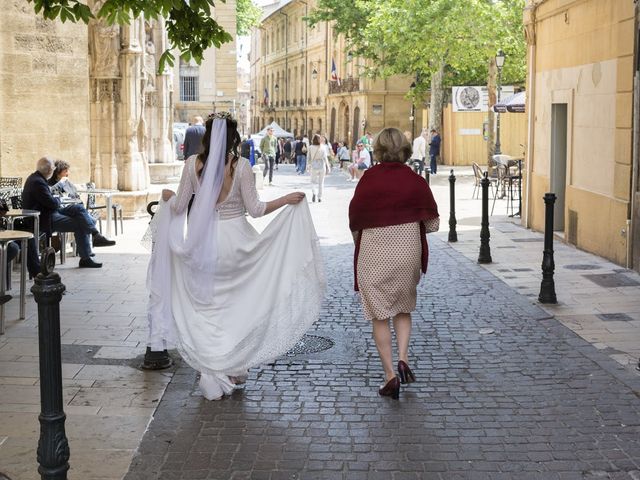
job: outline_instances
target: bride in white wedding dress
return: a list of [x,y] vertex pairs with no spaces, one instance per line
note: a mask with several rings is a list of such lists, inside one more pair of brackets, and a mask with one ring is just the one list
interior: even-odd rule
[[[248,369],[276,358],[292,348],[318,317],[325,288],[325,281],[318,240],[303,192],[295,192],[265,203],[259,200],[251,167],[246,159],[238,157],[237,150],[240,140],[236,122],[227,113],[209,116],[203,141],[205,152],[186,159],[177,194],[166,189],[151,227],[154,245],[146,279],[150,294],[148,315],[150,328],[149,346],[154,350],[176,347],[184,360],[201,373],[200,388],[207,399],[218,399],[233,390],[235,377],[245,376]],[[288,204],[260,234],[246,220],[245,211],[254,217],[265,215]],[[188,206],[194,192],[193,203],[188,213]]]

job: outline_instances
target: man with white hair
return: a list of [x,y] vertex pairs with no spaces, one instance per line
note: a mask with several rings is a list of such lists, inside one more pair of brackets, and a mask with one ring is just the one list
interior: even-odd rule
[[[52,158],[45,156],[38,160],[36,172],[30,175],[25,182],[22,195],[24,209],[31,209],[40,211],[40,231],[50,236],[53,231],[74,233],[80,259],[79,268],[99,268],[103,265],[92,260],[91,241],[93,227],[87,223],[85,216],[77,209],[67,209],[61,208],[60,200],[54,197],[47,182],[52,175],[56,164]],[[94,246],[110,246],[116,243],[99,235],[94,235]]]

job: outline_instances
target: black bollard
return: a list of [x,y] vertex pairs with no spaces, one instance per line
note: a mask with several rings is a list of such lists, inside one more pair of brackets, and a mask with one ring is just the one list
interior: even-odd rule
[[555,290],[555,286],[553,277],[555,266],[554,262],[553,241],[554,213],[554,204],[557,197],[554,193],[546,193],[544,197],[545,207],[545,227],[544,248],[542,266],[543,279],[542,279],[540,291],[538,299],[540,303],[549,304],[556,304],[557,300]]
[[425,172],[425,177],[427,184],[430,184],[430,171],[427,169],[425,169],[424,174]]
[[38,470],[42,480],[67,480],[68,462],[70,456],[69,447],[65,432],[65,422],[66,416],[63,409],[62,369],[60,331],[60,303],[65,287],[61,282],[60,276],[54,272],[55,260],[55,250],[50,247],[44,250],[41,257],[41,272],[34,278],[34,285],[31,290],[38,305],[38,318],[41,412],[39,418],[41,427],[37,452]]
[[[147,346],[143,362],[139,367],[145,370],[159,370],[168,368],[173,365],[173,361],[166,349],[157,351],[153,351],[150,347]],[[147,211],[152,218],[155,214],[159,201],[152,201],[147,206]]]
[[490,247],[489,215],[489,209],[488,205],[489,201],[489,195],[488,191],[490,183],[487,172],[485,172],[482,181],[481,179],[482,199],[482,214],[480,238],[480,248],[478,260],[478,263],[483,264],[492,263]]
[[449,178],[450,196],[450,210],[449,225],[449,229],[448,242],[457,242],[458,240],[456,229],[456,225],[457,223],[455,213],[455,186],[456,178],[454,174],[454,170],[451,169]]

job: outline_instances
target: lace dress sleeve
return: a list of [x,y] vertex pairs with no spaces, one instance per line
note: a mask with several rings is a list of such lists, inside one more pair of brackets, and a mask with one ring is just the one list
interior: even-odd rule
[[195,170],[194,165],[196,156],[193,156],[188,159],[185,162],[175,200],[174,201],[171,206],[172,210],[175,214],[181,214],[186,210],[191,199],[196,190],[197,180],[195,177]]
[[248,213],[254,218],[263,216],[266,208],[266,202],[260,202],[255,184],[255,177],[248,161],[244,160],[240,160],[238,163],[240,178],[240,191],[243,203]]

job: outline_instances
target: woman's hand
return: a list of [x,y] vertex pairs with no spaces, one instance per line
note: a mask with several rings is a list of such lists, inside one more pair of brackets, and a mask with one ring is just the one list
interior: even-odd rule
[[166,202],[167,201],[172,197],[175,196],[175,192],[174,192],[171,190],[167,189],[163,189],[162,192],[162,200]]
[[297,204],[301,202],[305,196],[306,195],[302,192],[295,192],[288,194],[283,197],[284,202],[285,206],[286,204],[290,204],[292,205]]

